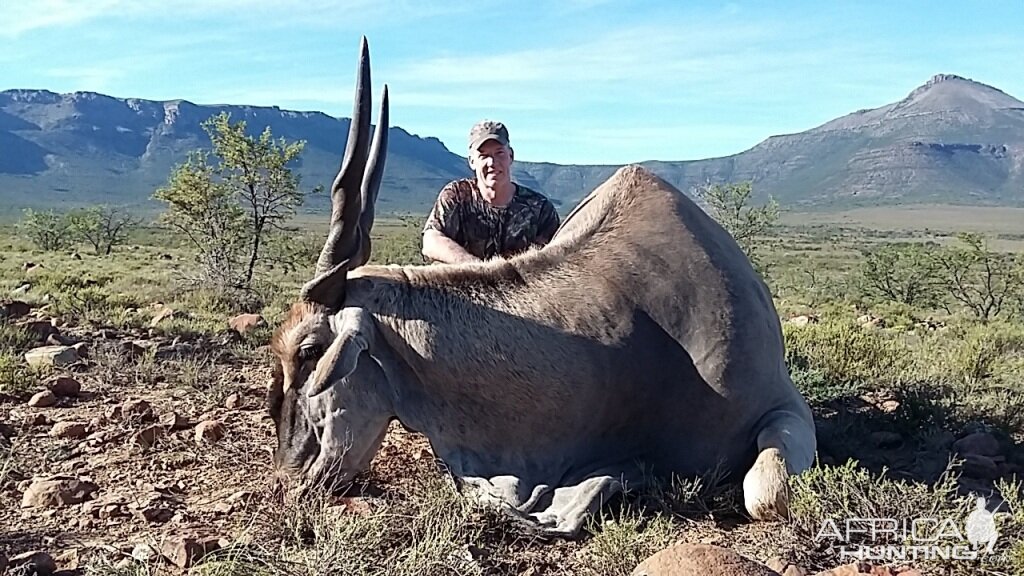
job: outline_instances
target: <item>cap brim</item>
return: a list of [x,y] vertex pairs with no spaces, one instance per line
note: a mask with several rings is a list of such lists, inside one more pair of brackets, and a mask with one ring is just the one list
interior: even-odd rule
[[504,145],[504,146],[508,146],[509,144],[508,140],[505,139],[500,136],[491,134],[483,136],[472,141],[469,147],[474,150],[478,149],[482,144],[490,140],[495,140]]

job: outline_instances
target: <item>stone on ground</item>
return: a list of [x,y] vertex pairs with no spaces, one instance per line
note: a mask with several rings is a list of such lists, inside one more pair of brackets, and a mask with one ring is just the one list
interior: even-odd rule
[[713,545],[703,544],[677,544],[656,553],[638,565],[631,576],[780,576],[777,572],[763,564],[743,556],[729,549]]

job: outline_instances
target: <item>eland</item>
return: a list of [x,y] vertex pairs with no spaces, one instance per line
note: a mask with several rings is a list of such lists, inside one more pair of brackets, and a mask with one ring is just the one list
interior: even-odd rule
[[742,484],[745,509],[754,520],[788,516],[788,478],[811,467],[817,447],[811,409],[791,381],[786,364],[780,320],[767,287],[731,235],[682,192],[639,166],[624,166],[580,202],[565,219],[551,243],[509,258],[462,264],[368,266],[375,204],[388,150],[388,91],[385,83],[376,128],[371,137],[370,59],[365,37],[361,43],[352,122],[340,169],[332,188],[330,227],[314,273],[272,338],[274,369],[267,400],[276,431],[275,470],[294,485],[346,486],[371,463],[392,420],[427,437],[434,452],[462,487],[549,535],[572,537],[609,498],[657,478],[702,476],[717,469]]

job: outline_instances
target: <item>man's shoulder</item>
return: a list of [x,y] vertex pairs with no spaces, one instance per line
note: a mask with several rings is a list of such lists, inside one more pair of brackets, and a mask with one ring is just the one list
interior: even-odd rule
[[545,195],[527,186],[521,184],[517,184],[518,190],[517,196],[520,201],[525,204],[534,207],[541,207],[547,205],[553,205],[550,199]]
[[476,186],[475,180],[468,178],[463,178],[450,181],[443,187],[440,195],[454,201],[462,202],[472,200],[474,197]]

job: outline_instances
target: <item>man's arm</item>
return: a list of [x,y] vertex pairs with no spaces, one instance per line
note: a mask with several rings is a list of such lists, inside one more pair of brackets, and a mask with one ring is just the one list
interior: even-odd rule
[[459,218],[459,205],[456,190],[449,184],[442,189],[424,225],[422,237],[421,253],[427,259],[444,263],[455,263],[471,261],[479,261],[479,259],[467,251],[452,238],[457,235],[460,223]]
[[422,254],[427,258],[436,261],[446,263],[455,263],[480,261],[480,259],[467,251],[460,245],[440,231],[432,229],[426,229],[423,234],[423,239]]
[[560,225],[560,219],[556,210],[552,202],[547,201],[541,211],[538,227],[537,243],[542,246],[550,242]]

